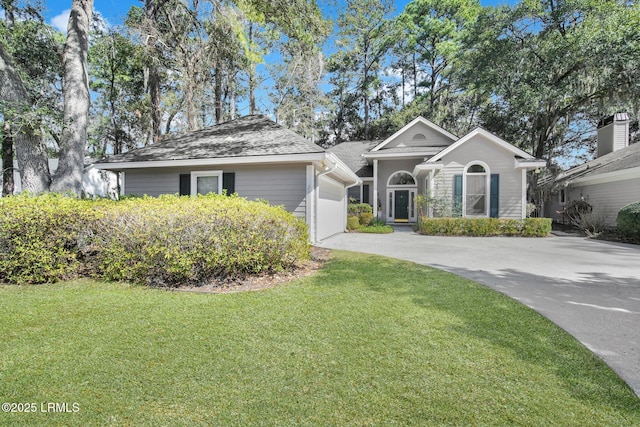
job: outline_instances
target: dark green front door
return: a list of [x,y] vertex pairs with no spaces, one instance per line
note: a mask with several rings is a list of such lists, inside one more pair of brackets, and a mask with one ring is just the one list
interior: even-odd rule
[[408,222],[409,218],[409,190],[396,190],[395,193],[394,214],[394,218],[395,222]]

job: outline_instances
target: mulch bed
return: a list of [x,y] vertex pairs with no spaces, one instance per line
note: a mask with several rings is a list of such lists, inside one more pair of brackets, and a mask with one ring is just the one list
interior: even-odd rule
[[174,291],[205,293],[229,293],[253,291],[272,288],[278,285],[316,273],[329,258],[330,254],[329,250],[313,246],[311,249],[311,259],[300,263],[291,270],[282,272],[258,275],[250,275],[240,278],[225,278],[215,279],[208,283],[198,286],[174,288],[168,289]]

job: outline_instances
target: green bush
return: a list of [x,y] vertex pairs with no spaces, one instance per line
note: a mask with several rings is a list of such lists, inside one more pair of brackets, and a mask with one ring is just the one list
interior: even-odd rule
[[359,217],[362,213],[366,213],[373,214],[373,210],[370,204],[364,203],[354,204],[356,203],[350,203],[348,206],[348,215],[350,216],[354,216]]
[[66,279],[81,273],[108,280],[126,280],[136,283],[169,286],[200,284],[215,277],[236,277],[248,274],[283,270],[291,267],[297,260],[309,257],[309,246],[306,225],[281,208],[248,201],[238,197],[212,196],[190,197],[165,196],[158,198],[130,198],[119,201],[90,201],[47,195],[38,197],[21,196],[2,199],[0,225],[0,280],[15,283],[43,283]]
[[460,236],[496,236],[500,235],[509,236],[542,237],[547,236],[551,231],[551,219],[543,218],[509,219],[487,218],[423,218],[418,226],[418,232],[422,234],[431,235]]
[[625,237],[634,238],[640,238],[640,201],[629,204],[620,209],[617,216],[617,230]]
[[215,277],[234,277],[250,274],[278,271],[292,267],[296,261],[307,258],[309,254],[308,236],[305,224],[282,208],[254,202],[235,196],[208,195],[196,197],[165,196],[121,201],[101,218],[100,231],[95,238],[95,242],[100,248],[95,257],[95,270],[99,276],[111,280],[124,280],[140,283],[165,286],[178,286],[184,284],[200,284]]
[[361,227],[360,226],[360,221],[358,217],[357,216],[353,216],[349,215],[347,219],[347,229],[350,230],[356,230]]
[[20,195],[0,199],[0,281],[21,284],[35,284],[52,282],[72,278],[81,272],[85,249],[90,245],[94,230],[92,226],[100,215],[92,206],[103,202],[81,201],[73,198],[52,194],[48,194],[37,197],[24,193]]
[[368,226],[371,222],[373,218],[373,213],[363,212],[359,215],[359,223],[364,226]]

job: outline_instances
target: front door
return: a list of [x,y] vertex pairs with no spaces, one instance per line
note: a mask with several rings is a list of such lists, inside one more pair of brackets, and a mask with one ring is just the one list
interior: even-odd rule
[[409,222],[409,190],[396,190],[394,200],[395,198],[394,209],[394,222]]

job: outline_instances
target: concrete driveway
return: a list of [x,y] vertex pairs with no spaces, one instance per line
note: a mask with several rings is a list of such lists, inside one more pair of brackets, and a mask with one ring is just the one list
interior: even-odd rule
[[601,358],[630,385],[640,397],[640,246],[591,240],[574,236],[553,236],[546,238],[532,238],[494,237],[488,238],[420,236],[406,227],[399,227],[395,233],[387,235],[359,234],[340,234],[324,240],[320,246],[331,249],[341,249],[381,255],[407,260],[452,272],[486,285],[511,297],[534,309],[570,333]]

